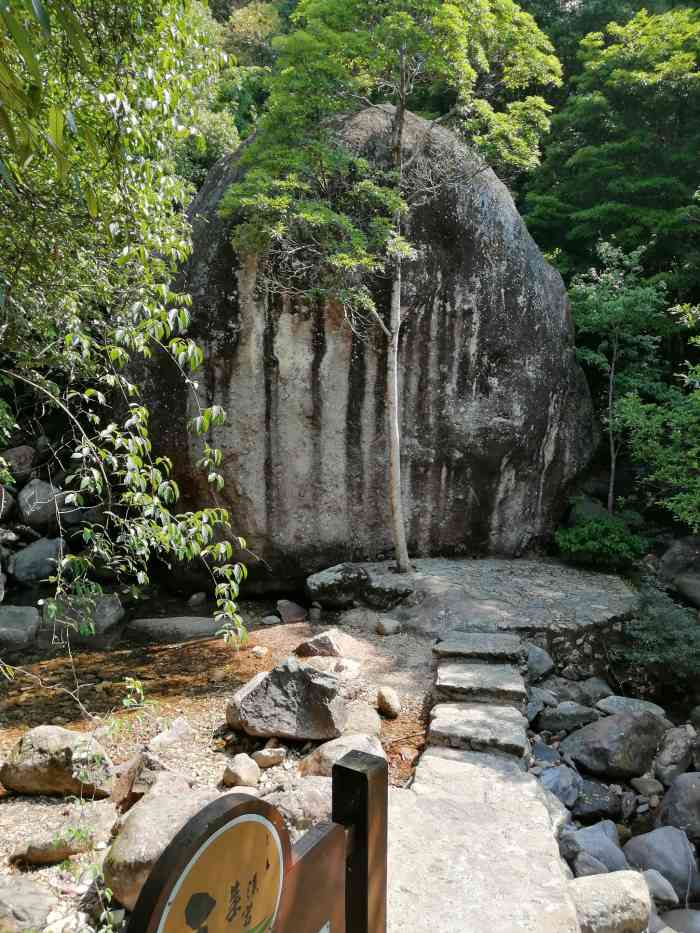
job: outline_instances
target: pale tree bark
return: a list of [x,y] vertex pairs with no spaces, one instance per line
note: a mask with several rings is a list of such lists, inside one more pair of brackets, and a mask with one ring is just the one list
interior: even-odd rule
[[[399,342],[402,319],[402,265],[400,257],[395,258],[393,265],[387,356],[387,430],[389,442],[389,500],[397,570],[402,573],[411,571],[407,544],[402,489],[401,452],[401,413],[399,389]],[[397,174],[397,184],[400,191],[403,180],[403,139],[406,109],[407,85],[403,51],[398,99],[394,119],[392,144],[394,168]],[[401,215],[399,211],[395,219],[397,234],[401,233]]]
[[612,515],[614,511],[618,447],[615,440],[613,419],[615,400],[615,383],[618,352],[618,342],[616,336],[613,345],[613,354],[609,369],[608,392],[608,431],[610,462],[610,475],[608,491],[607,510]]

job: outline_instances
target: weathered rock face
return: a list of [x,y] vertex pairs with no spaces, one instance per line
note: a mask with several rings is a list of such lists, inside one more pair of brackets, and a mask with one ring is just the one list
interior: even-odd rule
[[[476,172],[475,158],[464,152],[464,181],[414,211],[408,222],[418,258],[406,268],[403,302],[406,315],[401,342],[404,490],[410,546],[413,555],[490,552],[516,555],[551,528],[559,516],[566,486],[588,461],[593,435],[590,395],[574,357],[572,328],[563,281],[544,259],[526,229],[507,190],[491,171]],[[337,308],[303,309],[258,297],[255,262],[240,262],[230,246],[230,227],[217,216],[222,195],[241,172],[235,156],[216,165],[193,204],[194,251],[184,276],[193,300],[193,333],[205,347],[206,361],[200,391],[207,404],[220,403],[228,412],[227,425],[213,430],[213,441],[223,448],[231,510],[253,553],[268,562],[267,582],[302,576],[336,561],[382,554],[390,547],[385,430],[385,341],[378,328],[363,339],[353,332]],[[207,495],[205,478],[198,479],[192,466],[200,455],[196,442],[183,431],[188,400],[171,363],[163,362],[151,382],[155,435],[163,441],[193,502]],[[390,111],[374,108],[346,121],[340,132],[355,149],[371,156],[381,153],[388,137]],[[409,115],[406,137],[408,149],[426,138],[424,121]],[[456,145],[447,130],[437,129],[432,137],[435,146]]]

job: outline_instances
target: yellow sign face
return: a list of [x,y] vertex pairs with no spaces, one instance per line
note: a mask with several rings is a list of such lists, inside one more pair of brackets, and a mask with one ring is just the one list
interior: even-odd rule
[[189,862],[171,894],[158,927],[158,933],[269,933],[277,916],[283,885],[283,850],[279,835],[272,822],[257,814],[244,814],[222,828],[205,842]]

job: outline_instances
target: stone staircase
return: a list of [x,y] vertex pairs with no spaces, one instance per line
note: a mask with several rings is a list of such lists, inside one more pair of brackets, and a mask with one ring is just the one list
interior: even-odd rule
[[[390,932],[436,933],[578,933],[579,927],[555,837],[556,816],[550,813],[546,796],[538,781],[525,770],[524,759],[529,751],[525,713],[527,690],[521,671],[527,649],[517,633],[454,632],[433,647],[438,661],[435,691],[437,701],[430,713],[428,747],[418,765],[411,789],[392,791],[390,809]],[[429,885],[417,886],[417,879],[429,879]]]

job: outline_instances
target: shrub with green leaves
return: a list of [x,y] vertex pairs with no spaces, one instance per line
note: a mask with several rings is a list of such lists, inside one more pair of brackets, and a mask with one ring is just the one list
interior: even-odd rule
[[638,561],[648,549],[648,541],[640,535],[632,532],[621,518],[613,515],[587,519],[578,523],[572,528],[563,528],[556,531],[555,539],[561,553],[568,560],[586,566],[599,566],[611,569],[624,569]]
[[634,668],[640,669],[651,682],[665,681],[667,685],[673,684],[683,694],[691,685],[695,686],[700,676],[700,625],[696,612],[678,604],[668,595],[647,582],[641,588],[641,607],[638,617],[624,625],[621,642],[610,650],[615,663],[625,668],[629,676],[634,680]]

